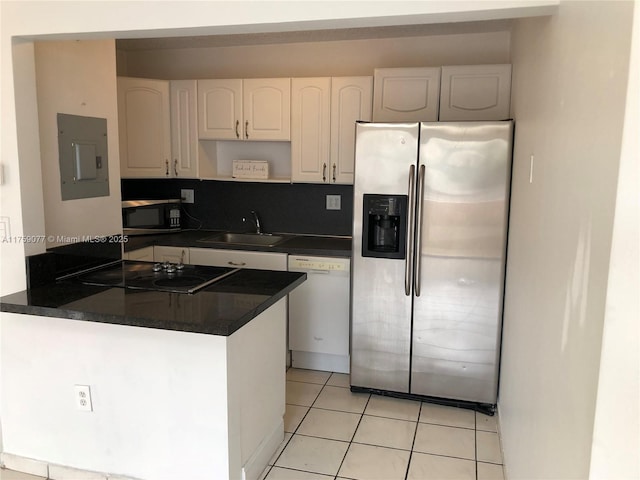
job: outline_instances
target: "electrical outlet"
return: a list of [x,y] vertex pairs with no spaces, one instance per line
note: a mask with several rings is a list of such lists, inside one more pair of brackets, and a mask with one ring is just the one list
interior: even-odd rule
[[93,412],[91,398],[90,387],[89,385],[75,385],[75,391],[76,405],[78,410]]
[[341,195],[326,195],[326,209],[329,210],[341,210]]
[[181,199],[183,203],[192,204],[194,203],[194,190],[192,189],[181,189]]

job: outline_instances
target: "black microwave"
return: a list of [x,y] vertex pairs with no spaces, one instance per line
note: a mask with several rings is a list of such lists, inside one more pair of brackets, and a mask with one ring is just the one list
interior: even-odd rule
[[168,200],[131,200],[122,202],[122,211],[123,233],[127,235],[137,235],[175,232],[180,231],[181,225],[181,201],[178,199],[170,199]]

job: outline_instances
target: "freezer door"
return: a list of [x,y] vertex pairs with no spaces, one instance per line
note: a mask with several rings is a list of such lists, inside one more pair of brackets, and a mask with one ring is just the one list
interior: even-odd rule
[[491,404],[496,404],[501,328],[505,254],[512,143],[512,122],[465,122],[455,123],[422,124],[420,142],[419,192],[416,246],[416,267],[412,353],[411,393]]
[[[400,392],[408,392],[410,373],[411,303],[411,282],[409,278],[409,295],[405,290],[405,277],[412,265],[410,255],[403,259],[362,257],[363,215],[363,194],[409,195],[409,183],[414,188],[418,146],[419,124],[366,124],[358,123],[356,133],[352,283],[351,365],[351,385]],[[409,205],[408,210],[412,211],[413,207]]]

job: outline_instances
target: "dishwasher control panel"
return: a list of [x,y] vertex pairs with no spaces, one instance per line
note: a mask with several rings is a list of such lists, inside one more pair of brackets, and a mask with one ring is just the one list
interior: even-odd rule
[[329,271],[339,271],[348,272],[350,265],[350,258],[333,258],[300,256],[292,256],[290,255],[288,260],[289,270],[306,270]]

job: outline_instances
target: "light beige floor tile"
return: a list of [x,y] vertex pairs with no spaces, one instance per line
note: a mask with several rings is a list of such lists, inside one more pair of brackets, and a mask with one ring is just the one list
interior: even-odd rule
[[331,386],[325,386],[313,406],[319,408],[355,413],[363,413],[369,397],[369,393],[353,393],[348,389]]
[[434,424],[466,428],[475,429],[475,411],[454,407],[423,403],[420,415],[420,422]]
[[331,480],[335,477],[325,475],[289,469],[278,467],[273,467],[269,474],[265,480]]
[[302,420],[307,413],[310,407],[295,405],[286,405],[286,408],[284,418],[284,431],[293,433],[302,421]]
[[410,452],[406,451],[374,446],[364,445],[352,443],[339,472],[339,476],[351,479],[364,480],[404,480],[410,456]]
[[418,425],[414,447],[414,451],[433,454],[466,459],[475,460],[475,437],[476,433],[474,430],[429,424],[419,423]]
[[346,388],[350,388],[350,374],[332,373],[332,374],[327,383],[327,385],[337,386]]
[[280,444],[278,448],[269,461],[268,464],[270,466],[274,465],[274,464],[286,446],[293,435],[290,433],[285,433],[283,442]]
[[12,470],[0,469],[0,479],[3,480],[42,480],[46,477],[42,477],[20,472],[14,471]]
[[287,380],[292,381],[320,384],[324,385],[327,381],[331,375],[331,372],[318,371],[302,369],[290,368],[287,372],[286,377]]
[[364,415],[358,427],[353,442],[386,447],[407,450],[411,450],[416,428],[416,422]]
[[502,465],[491,464],[487,463],[482,463],[478,462],[477,467],[477,480],[504,480],[504,474]]
[[297,434],[290,441],[277,461],[276,466],[309,472],[330,475],[336,475],[350,443],[305,436]]
[[286,402],[287,404],[303,406],[311,406],[322,389],[322,385],[290,381],[286,381]]
[[258,479],[259,480],[265,480],[266,478],[266,477],[272,468],[272,466],[270,465],[268,465],[259,476]]
[[376,395],[372,395],[364,414],[410,421],[417,421],[420,410],[420,402],[411,400],[388,397]]
[[411,459],[407,480],[475,480],[476,476],[475,463],[474,461],[413,452]]
[[476,432],[478,457],[478,461],[498,464],[502,464],[502,455],[498,433],[478,431]]
[[351,441],[361,418],[360,414],[351,413],[313,408],[312,407],[300,426],[297,433],[304,435],[319,437],[336,440],[347,441]]
[[497,414],[493,416],[486,415],[476,411],[476,429],[479,430],[493,432],[498,432],[497,418]]

